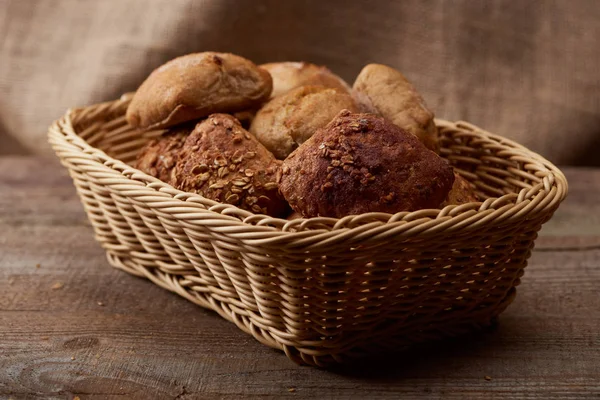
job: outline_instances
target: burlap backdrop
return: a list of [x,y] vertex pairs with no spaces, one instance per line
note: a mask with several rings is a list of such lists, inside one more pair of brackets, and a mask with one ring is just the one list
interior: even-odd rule
[[450,119],[464,119],[519,141],[560,164],[600,164],[600,94],[600,0],[508,0],[356,1],[150,0],[129,1],[119,0],[86,1],[66,0],[0,0],[0,153],[28,153],[51,154],[45,140],[46,127],[69,107],[112,99],[124,92],[134,90],[151,70],[168,59],[184,53],[207,50],[232,51],[260,63],[275,60],[305,60],[327,65],[350,82],[365,63],[380,62],[399,68],[414,81],[438,116]]

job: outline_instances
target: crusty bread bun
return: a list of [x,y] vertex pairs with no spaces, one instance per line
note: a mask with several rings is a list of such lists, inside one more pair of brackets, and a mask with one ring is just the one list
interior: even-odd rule
[[172,177],[171,175],[177,161],[179,152],[183,146],[188,135],[192,132],[194,125],[190,124],[173,128],[164,133],[160,136],[151,140],[138,152],[136,162],[136,168],[167,183],[171,183]]
[[271,75],[273,79],[273,86],[272,97],[277,97],[286,93],[300,86],[313,85],[317,85],[332,88],[336,88],[343,91],[349,91],[350,87],[343,79],[333,73],[326,67],[304,62],[275,62],[260,65],[260,67],[266,69]]
[[348,109],[354,112],[359,112],[358,105],[348,92],[337,89],[320,86],[302,86],[273,99],[259,110],[250,127],[250,132],[254,134],[259,141],[279,159],[284,159],[296,148],[310,138],[317,129],[327,125],[342,109]]
[[379,64],[369,64],[363,68],[357,77],[353,85],[355,91],[367,97],[380,115],[389,120],[401,128],[415,135],[429,149],[438,152],[439,148],[438,130],[434,122],[434,114],[427,107],[422,97],[402,73],[390,67]]
[[191,54],[173,59],[155,70],[151,74],[142,84],[133,97],[126,114],[127,121],[133,126],[145,128],[160,128],[173,126],[183,122],[203,118],[210,114],[220,112],[234,112],[256,107],[269,98],[272,90],[272,80],[270,74],[245,58],[227,53],[204,52]]
[[319,130],[283,162],[280,190],[292,208],[304,217],[340,217],[370,212],[384,212],[391,213],[437,207],[446,197],[452,186],[454,179],[452,167],[435,153],[429,150],[413,135],[384,119],[370,114],[354,114],[345,109],[325,127]]
[[179,154],[179,158],[174,171],[174,186],[181,190],[200,194],[205,197],[219,202],[232,204],[247,210],[272,216],[284,216],[289,209],[286,202],[278,191],[278,182],[281,178],[280,161],[276,160],[273,155],[258,142],[255,137],[245,130],[233,116],[225,114],[214,114],[198,124],[187,138]]
[[448,205],[458,205],[473,202],[478,202],[479,200],[474,190],[473,185],[460,175],[455,172],[455,178],[454,183],[444,202],[439,206],[443,208]]

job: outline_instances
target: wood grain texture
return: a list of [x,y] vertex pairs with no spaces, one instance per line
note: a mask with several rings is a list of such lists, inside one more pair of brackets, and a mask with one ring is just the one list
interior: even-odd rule
[[239,53],[259,63],[284,60],[304,60],[327,65],[351,83],[364,64],[372,62],[384,63],[400,69],[415,83],[437,116],[451,120],[463,119],[523,143],[556,163],[599,166],[600,134],[600,56],[597,40],[600,35],[600,0],[426,0],[381,1],[357,0],[338,1],[220,0],[158,0],[136,1],[106,0],[95,2],[75,0],[2,0],[0,11],[0,118],[8,134],[37,154],[51,154],[43,138],[48,125],[68,108],[117,98],[123,93],[135,89],[154,68],[179,55],[191,52],[211,50]]
[[216,315],[146,281],[109,267],[101,248],[97,245],[67,174],[56,162],[26,157],[1,157],[0,170],[0,398],[27,399],[99,399],[314,398],[325,399],[352,398],[378,399],[395,398],[537,398],[541,399],[596,398],[600,395],[600,208],[600,169],[565,169],[570,186],[570,196],[542,232],[515,301],[501,317],[497,327],[485,333],[419,347],[406,352],[365,360],[330,371],[294,365],[283,354],[265,347]]

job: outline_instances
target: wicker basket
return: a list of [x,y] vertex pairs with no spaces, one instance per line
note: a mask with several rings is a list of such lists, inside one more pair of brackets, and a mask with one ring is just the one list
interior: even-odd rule
[[544,158],[513,142],[463,122],[436,121],[442,134],[442,153],[462,176],[475,183],[484,202],[397,214],[372,213],[338,219],[324,218],[285,220],[255,214],[193,194],[182,192],[131,167],[140,146],[161,131],[141,133],[128,126],[123,115],[131,97],[125,96],[120,100],[72,110],[50,127],[48,139],[64,166],[69,170],[95,232],[96,240],[104,247],[111,265],[153,282],[217,313],[266,345],[280,350],[297,363],[324,366],[355,356],[460,334],[490,324],[513,300],[539,230],[567,195],[567,183],[563,174]]

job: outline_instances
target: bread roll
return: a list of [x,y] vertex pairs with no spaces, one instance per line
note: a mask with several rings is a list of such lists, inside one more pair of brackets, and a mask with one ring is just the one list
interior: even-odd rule
[[454,179],[453,170],[447,162],[428,149],[413,135],[384,119],[370,114],[353,114],[345,109],[325,127],[319,130],[283,162],[280,190],[293,209],[305,217],[323,216],[340,218],[345,216],[370,212],[383,212],[392,213],[437,207],[446,197],[452,186]]
[[448,195],[440,207],[442,208],[448,205],[457,205],[464,204],[472,202],[478,202],[479,200],[477,196],[471,183],[469,182],[459,174],[455,172],[455,178],[453,186]]
[[260,67],[266,69],[271,75],[273,79],[273,88],[272,97],[278,97],[300,86],[315,85],[339,89],[343,91],[349,91],[350,87],[343,79],[333,73],[326,67],[304,62],[277,62],[260,65]]
[[327,125],[342,109],[348,109],[354,112],[359,112],[358,105],[349,93],[337,89],[320,86],[302,86],[273,99],[258,112],[251,125],[250,130],[265,147],[269,150],[279,159],[284,159],[297,147],[310,138],[317,129]]
[[402,73],[390,67],[379,64],[369,64],[363,68],[353,84],[353,89],[367,97],[380,115],[389,120],[401,128],[415,135],[429,149],[438,152],[439,148],[438,130],[434,122],[434,113],[428,109],[423,99],[416,89],[406,78]]
[[138,153],[136,163],[136,168],[167,183],[171,183],[172,177],[171,175],[177,161],[179,152],[183,146],[186,139],[193,129],[195,125],[189,125],[181,127],[174,128],[166,132],[162,135],[148,142]]
[[187,138],[179,156],[174,172],[175,178],[174,186],[183,191],[198,193],[205,197],[219,202],[232,204],[250,211],[275,216],[284,216],[289,209],[286,202],[278,191],[278,182],[281,176],[280,162],[249,133],[239,123],[233,116],[225,114],[214,114],[198,124]]
[[142,84],[133,97],[126,114],[126,118],[130,125],[143,128],[160,128],[173,126],[183,122],[203,118],[212,113],[241,111],[256,107],[269,98],[272,88],[272,80],[270,74],[243,57],[227,53],[204,52],[186,55],[170,61],[155,70],[151,74]]

